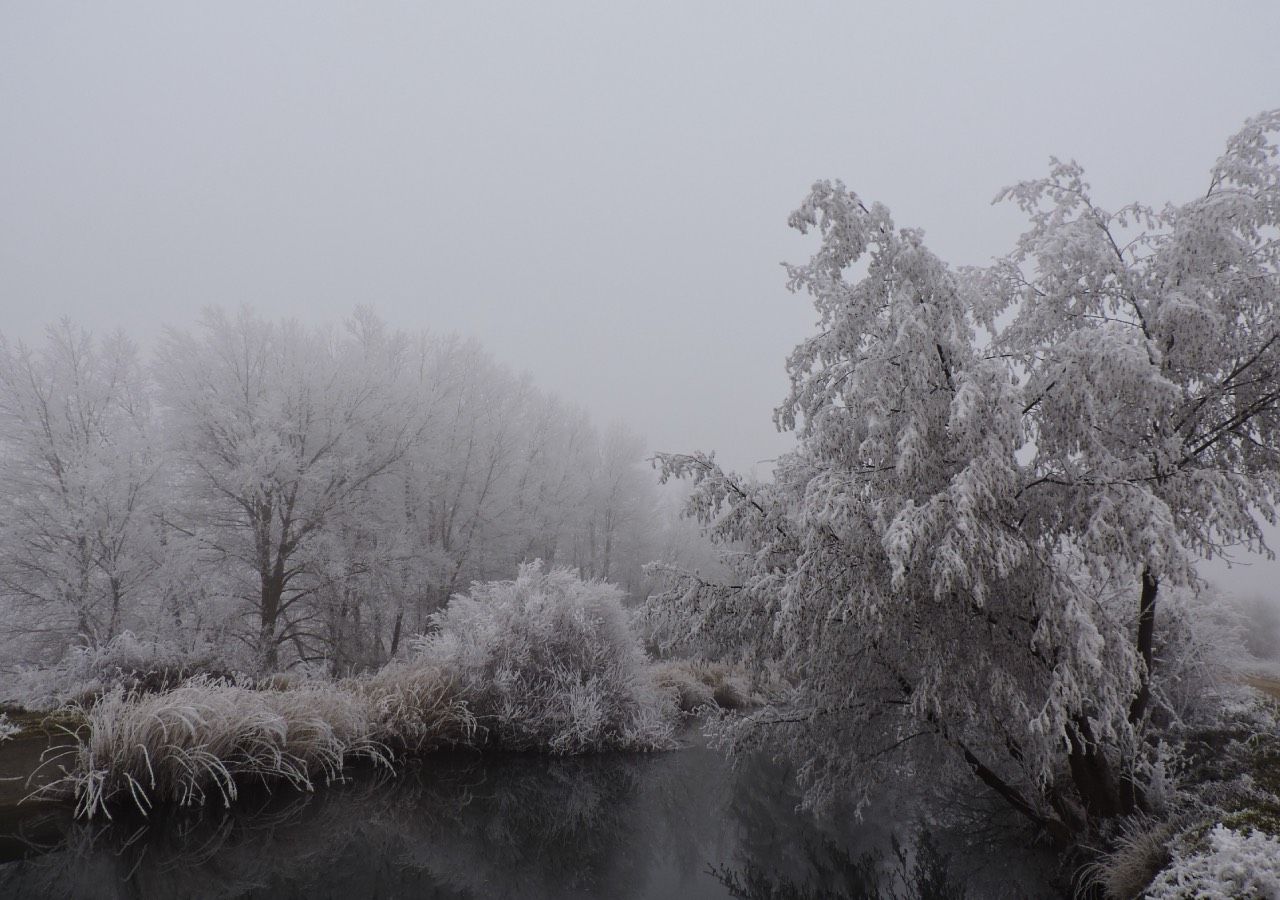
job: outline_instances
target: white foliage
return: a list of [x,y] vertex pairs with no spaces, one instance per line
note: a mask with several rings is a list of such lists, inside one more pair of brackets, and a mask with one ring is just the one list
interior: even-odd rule
[[[26,663],[53,664],[71,648],[104,645],[125,630],[174,643],[248,647],[257,670],[322,664],[336,675],[374,669],[396,655],[452,595],[473,581],[510,576],[522,560],[541,557],[617,583],[637,597],[646,587],[642,566],[665,554],[656,487],[642,439],[618,424],[599,430],[583,410],[567,405],[501,365],[474,342],[395,331],[364,309],[338,329],[267,320],[244,308],[238,311],[208,310],[195,331],[169,331],[147,366],[122,335],[102,340],[64,322],[36,349],[0,340],[0,675]],[[683,552],[698,548],[696,533],[665,536]]]
[[[1280,110],[1249,121],[1214,167],[1206,196],[1158,211],[1133,205],[1111,214],[1092,201],[1080,166],[1054,161],[1049,176],[1003,192],[1026,211],[1032,225],[1009,256],[987,270],[955,272],[925,248],[920,231],[896,228],[885,206],[866,203],[838,182],[819,181],[789,221],[821,242],[808,264],[788,266],[790,288],[807,291],[819,316],[819,332],[795,348],[787,362],[792,387],[775,420],[798,433],[800,448],[779,460],[769,484],[741,480],[702,454],[660,456],[664,476],[694,481],[687,511],[728,549],[735,576],[724,584],[678,573],[650,611],[661,636],[780,666],[799,685],[787,711],[765,710],[733,729],[742,742],[776,741],[802,760],[811,800],[847,784],[865,788],[877,778],[874,763],[906,750],[946,751],[1044,825],[1074,815],[1048,800],[1072,779],[1090,813],[1110,814],[1122,803],[1116,771],[1132,773],[1146,752],[1148,668],[1137,639],[1142,596],[1155,611],[1167,592],[1196,584],[1195,559],[1238,543],[1262,550],[1262,523],[1275,522],[1280,473],[1280,174],[1273,137],[1280,128]],[[1177,688],[1155,685],[1155,696],[1177,704]]]
[[325,575],[318,562],[333,551],[333,528],[367,508],[371,485],[401,458],[422,423],[408,398],[395,390],[397,369],[405,363],[402,342],[384,334],[373,320],[358,317],[348,335],[261,320],[244,309],[234,318],[216,309],[205,312],[200,336],[170,331],[159,353],[160,388],[175,453],[190,473],[188,505],[180,517],[221,569],[239,578],[236,592],[250,601],[253,622],[248,637],[267,669],[276,668],[280,643],[305,640],[297,623],[303,610],[291,608],[315,592]]
[[[434,632],[418,640],[415,658],[394,663],[375,674],[339,681],[302,681],[279,675],[255,685],[197,676],[172,689],[150,694],[117,684],[84,708],[85,723],[76,733],[76,745],[49,761],[67,773],[41,791],[75,796],[78,815],[92,817],[129,802],[145,814],[159,802],[200,805],[213,800],[229,805],[246,782],[279,780],[309,791],[318,778],[339,779],[348,760],[362,758],[389,765],[395,752],[415,753],[460,746],[575,754],[604,750],[659,750],[674,747],[675,697],[658,680],[631,627],[620,589],[603,582],[581,580],[574,571],[524,565],[514,581],[478,583],[433,619]],[[141,649],[132,638],[86,661],[86,672],[130,668]],[[729,704],[742,690],[724,670],[707,668],[708,693]],[[107,663],[127,659],[129,667]]]
[[1237,609],[1210,589],[1182,589],[1165,592],[1158,621],[1160,640],[1156,643],[1156,699],[1176,724],[1187,728],[1209,727],[1220,720],[1224,710],[1236,705],[1250,689],[1240,683],[1240,677],[1250,669],[1251,660],[1245,648],[1246,623]]
[[0,699],[31,709],[50,709],[69,702],[83,700],[114,689],[155,691],[175,687],[195,674],[230,675],[244,667],[218,649],[208,644],[178,644],[157,639],[141,639],[126,630],[107,643],[94,647],[72,647],[56,665],[21,669],[0,686]]
[[1184,898],[1203,898],[1207,900],[1269,900],[1280,896],[1280,840],[1259,831],[1243,833],[1217,823],[1207,836],[1207,845],[1191,849],[1175,848],[1172,862],[1156,876],[1144,895],[1155,900],[1180,900]]
[[162,462],[156,452],[149,392],[133,345],[122,334],[101,340],[65,321],[49,330],[41,351],[0,339],[0,551],[0,601],[9,631],[25,638],[30,654],[54,658],[71,639],[84,643],[106,641],[137,622],[143,609],[153,604],[159,568],[157,506],[162,485]]
[[564,754],[604,749],[652,750],[672,747],[673,699],[655,684],[643,649],[631,629],[620,591],[607,583],[582,580],[571,570],[534,563],[522,566],[516,580],[472,584],[470,594],[455,596],[447,608],[433,618],[434,631],[418,641],[419,658],[453,675],[461,694],[492,742],[503,748],[544,750]]

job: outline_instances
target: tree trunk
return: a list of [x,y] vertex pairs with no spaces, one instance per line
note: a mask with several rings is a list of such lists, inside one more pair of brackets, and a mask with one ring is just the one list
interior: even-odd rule
[[[1136,729],[1141,726],[1149,706],[1153,668],[1153,651],[1155,612],[1160,580],[1145,566],[1142,575],[1136,648],[1142,660],[1139,689],[1131,704],[1128,716],[1129,723]],[[1131,814],[1140,810],[1145,810],[1147,805],[1144,790],[1127,771],[1121,778],[1121,804],[1125,814]]]
[[613,539],[615,525],[613,512],[612,508],[606,508],[603,518],[603,526],[604,538],[602,571],[600,577],[607,580],[611,577],[611,562]]
[[110,641],[115,637],[119,628],[122,602],[122,591],[119,577],[112,576],[109,581],[111,597],[111,613],[107,628],[106,641]]
[[1120,793],[1109,762],[1094,737],[1087,717],[1082,714],[1074,718],[1068,732],[1070,747],[1068,762],[1072,779],[1088,814],[1091,819],[1102,819],[1114,817],[1121,812]]
[[278,669],[278,651],[277,626],[283,586],[271,573],[265,573],[261,579],[259,652],[260,664],[265,674]]
[[1129,713],[1129,720],[1132,725],[1138,725],[1145,714],[1150,700],[1150,685],[1153,666],[1153,649],[1155,610],[1159,584],[1158,578],[1148,568],[1144,568],[1142,575],[1142,586],[1140,599],[1137,640],[1137,649],[1143,661],[1143,666],[1138,693],[1132,702]]
[[394,658],[400,645],[404,615],[403,607],[398,610],[394,624],[392,637],[390,647],[389,657]]
[[1063,847],[1069,846],[1073,840],[1072,830],[1065,822],[1041,814],[1021,796],[1019,792],[986,766],[964,745],[956,742],[969,766],[976,776],[1015,810],[1032,822],[1044,829],[1055,843]]
[[[1075,717],[1069,730],[1070,750],[1068,760],[1073,781],[1090,818],[1108,818],[1121,814],[1129,814],[1145,808],[1145,797],[1140,785],[1127,772],[1117,779],[1108,760],[1095,740],[1086,715]],[[1159,581],[1149,568],[1144,568],[1142,575],[1137,638],[1137,648],[1142,664],[1139,687],[1129,709],[1128,720],[1136,729],[1144,719],[1149,704],[1152,669],[1155,613]]]

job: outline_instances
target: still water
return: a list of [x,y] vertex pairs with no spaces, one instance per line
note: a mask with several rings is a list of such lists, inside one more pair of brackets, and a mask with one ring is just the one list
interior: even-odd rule
[[392,777],[369,771],[310,795],[287,791],[244,797],[234,810],[174,811],[145,820],[73,825],[64,809],[26,818],[3,843],[13,849],[0,858],[0,897],[169,898],[706,898],[793,900],[1055,897],[1046,886],[1053,860],[991,833],[992,819],[950,813],[927,828],[906,790],[889,791],[860,819],[843,810],[819,818],[798,810],[791,771],[765,759],[746,760],[734,768],[693,734],[684,749],[668,753],[557,759],[536,756],[442,755],[431,757]]

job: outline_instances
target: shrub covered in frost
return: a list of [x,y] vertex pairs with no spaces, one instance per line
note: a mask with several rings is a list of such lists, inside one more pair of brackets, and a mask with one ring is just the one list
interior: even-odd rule
[[20,671],[5,688],[1,699],[32,709],[49,709],[70,701],[90,702],[95,697],[120,687],[125,693],[155,692],[177,687],[189,678],[199,675],[230,677],[235,667],[223,654],[208,646],[186,648],[166,641],[141,639],[126,630],[107,643],[93,647],[77,647],[70,649],[60,662],[49,668]]
[[122,805],[134,805],[144,814],[157,804],[200,805],[212,799],[229,806],[246,782],[283,782],[309,791],[316,779],[337,780],[348,762],[355,758],[390,765],[394,750],[418,752],[469,743],[475,733],[475,720],[455,692],[453,681],[432,667],[404,665],[340,683],[298,681],[254,686],[198,676],[173,689],[151,694],[115,687],[83,709],[84,723],[75,731],[76,743],[45,764],[64,768],[65,774],[41,790],[46,795],[73,797],[78,816],[92,817]]
[[654,669],[654,676],[656,684],[674,698],[677,707],[683,712],[689,713],[714,707],[715,703],[711,687],[693,671],[692,665],[684,660],[671,660],[658,664]]
[[[1156,874],[1171,861],[1170,847],[1184,823],[1178,820],[1162,820],[1139,815],[1120,822],[1118,831],[1111,840],[1109,849],[1093,862],[1085,866],[1080,874],[1083,886],[1100,890],[1102,895],[1110,900],[1126,900],[1140,896]],[[1089,896],[1088,891],[1082,890],[1079,894]]]
[[1171,864],[1157,875],[1147,891],[1147,896],[1156,900],[1171,900],[1181,898],[1253,898],[1264,900],[1280,897],[1280,840],[1260,832],[1241,833],[1218,823],[1208,834],[1206,842],[1199,847],[1175,848]]
[[1155,648],[1156,676],[1153,682],[1155,717],[1176,729],[1214,727],[1222,723],[1225,709],[1238,705],[1250,692],[1239,683],[1240,676],[1250,669],[1253,661],[1244,648],[1248,628],[1238,609],[1210,590],[1170,589],[1162,594],[1160,638]]
[[[477,584],[433,619],[434,632],[418,640],[415,658],[388,666],[379,672],[337,682],[275,677],[255,683],[197,675],[175,686],[122,676],[147,670],[117,647],[113,655],[81,655],[83,675],[122,673],[105,692],[83,691],[83,724],[76,733],[77,743],[49,761],[66,773],[41,791],[74,796],[78,815],[90,817],[128,803],[145,812],[158,803],[201,804],[211,799],[229,805],[246,782],[282,782],[310,790],[315,780],[340,778],[346,762],[358,757],[389,765],[396,752],[415,753],[456,746],[481,746],[569,754],[606,749],[645,750],[671,748],[675,707],[672,694],[655,683],[651,666],[630,626],[617,587],[583,580],[570,570],[523,566],[514,581]],[[703,673],[707,695],[727,702],[743,689],[712,666]]]
[[0,743],[17,735],[21,729],[19,726],[11,721],[6,714],[0,712]]
[[473,584],[470,594],[455,596],[447,608],[433,617],[434,632],[416,642],[420,658],[452,675],[482,730],[479,739],[502,748],[568,754],[604,749],[652,750],[673,746],[673,704],[671,696],[655,684],[641,643],[632,631],[619,589],[604,582],[582,580],[574,571],[535,563],[522,566],[515,580]]

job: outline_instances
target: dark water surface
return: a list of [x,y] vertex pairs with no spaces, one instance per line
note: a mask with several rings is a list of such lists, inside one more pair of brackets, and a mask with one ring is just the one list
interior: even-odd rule
[[889,793],[859,820],[847,813],[817,818],[799,811],[791,773],[767,760],[749,760],[734,768],[694,736],[686,749],[663,754],[555,759],[537,756],[445,755],[430,757],[392,778],[370,771],[307,795],[287,790],[244,797],[234,810],[172,811],[144,820],[121,818],[112,823],[72,824],[64,808],[25,817],[0,837],[0,897],[171,898],[189,897],[428,898],[768,898],[775,900],[858,898],[979,898],[1056,896],[1045,884],[1052,870],[1052,858],[978,833],[973,821],[923,830],[917,806]]

